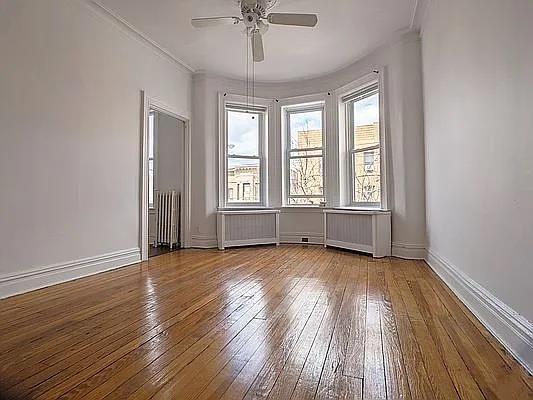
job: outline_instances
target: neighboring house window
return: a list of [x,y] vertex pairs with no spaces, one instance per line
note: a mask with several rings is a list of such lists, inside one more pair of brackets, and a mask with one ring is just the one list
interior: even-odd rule
[[374,173],[375,161],[374,151],[365,151],[364,154],[364,166],[365,172],[370,173]]
[[382,145],[380,130],[380,112],[379,89],[378,83],[375,82],[343,98],[346,108],[348,135],[347,139],[349,158],[349,172],[351,199],[351,205],[365,207],[380,207],[382,203],[382,186],[381,165]]
[[285,108],[286,124],[286,205],[317,205],[325,201],[324,182],[324,128],[323,124],[324,116],[324,103],[304,106],[292,106]]
[[225,108],[226,150],[226,199],[225,204],[229,206],[236,205],[263,205],[263,171],[264,149],[263,140],[266,127],[266,111],[259,108],[249,108],[239,105],[226,104]]
[[155,177],[155,115],[153,111],[151,111],[148,116],[148,184],[149,204],[149,208],[154,208]]

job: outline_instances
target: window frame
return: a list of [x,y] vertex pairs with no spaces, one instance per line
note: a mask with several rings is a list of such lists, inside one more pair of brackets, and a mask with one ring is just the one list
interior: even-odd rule
[[[325,101],[320,101],[316,102],[283,106],[284,124],[284,141],[285,145],[284,152],[284,186],[283,207],[307,207],[312,208],[321,207],[321,204],[290,204],[290,199],[307,199],[321,197],[327,202],[326,171],[326,106]],[[292,159],[298,159],[301,158],[322,158],[322,185],[323,191],[322,196],[312,195],[290,195],[290,183],[291,179],[290,170],[290,163]],[[290,118],[291,114],[296,114],[308,112],[321,111],[322,125],[322,147],[298,149],[292,149],[291,141]],[[291,156],[292,152],[304,152],[321,151],[321,155],[317,156]]]
[[[219,208],[223,209],[254,208],[264,208],[268,205],[267,190],[267,144],[269,107],[261,102],[254,102],[247,105],[243,96],[232,96],[225,94],[220,96],[222,100],[220,102],[220,115],[221,115],[219,131],[219,154],[221,170],[219,177],[220,181],[219,188]],[[228,111],[244,112],[247,110],[257,114],[259,118],[258,141],[258,156],[240,155],[228,153]],[[228,181],[229,161],[231,158],[236,159],[251,159],[259,161],[259,202],[229,202],[229,188]]]
[[[347,204],[351,207],[363,209],[386,209],[387,205],[387,160],[385,134],[384,111],[384,99],[383,84],[378,72],[378,76],[372,75],[372,79],[368,79],[363,83],[341,96],[340,100],[345,116],[346,165],[347,171]],[[355,199],[355,178],[353,165],[353,161],[356,154],[379,150],[380,164],[380,189],[381,197],[379,202],[357,202]],[[354,114],[353,105],[357,101],[378,93],[379,119],[379,144],[355,150],[354,135],[352,128],[354,124]]]
[[[153,138],[152,142],[153,150],[153,156],[154,157],[150,158],[150,151],[149,146],[147,153],[148,173],[149,175],[149,164],[151,159],[153,162],[153,177],[152,198],[154,202],[150,203],[150,192],[148,195],[148,210],[156,210],[156,193],[158,192],[157,187],[157,143],[158,115],[156,110],[150,108],[148,115],[148,125],[151,115],[153,118]],[[148,174],[148,186],[149,188],[149,176]],[[149,139],[149,133],[148,135],[148,141]],[[150,128],[148,126],[148,131]]]

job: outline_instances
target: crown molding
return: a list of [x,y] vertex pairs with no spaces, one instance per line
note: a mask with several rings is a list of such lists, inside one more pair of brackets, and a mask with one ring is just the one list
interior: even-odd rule
[[157,54],[176,65],[180,69],[190,73],[194,73],[195,69],[182,60],[173,55],[170,51],[164,48],[132,25],[113,11],[107,8],[95,0],[81,0],[82,3],[86,4],[89,8],[109,22],[111,23],[126,33],[131,37],[150,48]]
[[432,1],[433,0],[416,0],[416,4],[413,12],[410,27],[413,31],[414,30],[421,32],[423,28],[425,17],[426,19],[427,12]]

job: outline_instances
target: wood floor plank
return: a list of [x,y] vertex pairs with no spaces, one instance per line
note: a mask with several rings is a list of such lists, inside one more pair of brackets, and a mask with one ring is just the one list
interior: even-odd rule
[[[148,332],[148,336],[144,337],[140,337],[141,340],[131,342],[127,345],[120,348],[116,351],[130,353],[128,352],[133,351],[144,343],[158,337],[166,332],[167,336],[170,333],[165,331],[175,324],[181,322],[183,315],[177,315],[172,318],[164,322]],[[92,377],[92,370],[83,369],[76,379],[69,384],[70,390],[71,390],[77,385],[81,384],[86,380]],[[112,369],[114,362],[120,362],[123,357],[118,358],[114,357],[109,362],[105,359],[101,360],[100,365],[105,369],[109,365]],[[54,387],[52,391],[66,390],[66,386],[64,382],[61,387]],[[54,393],[46,392],[42,396],[49,396]],[[98,375],[98,367],[94,367],[93,370]],[[92,379],[99,379],[98,376]],[[179,346],[178,350],[182,348]]]
[[354,315],[358,310],[353,307],[356,296],[357,284],[361,276],[360,271],[361,267],[356,261],[350,262],[349,258],[344,255],[341,258],[342,265],[348,270],[348,275],[339,313],[331,339],[316,395],[315,397],[319,399],[362,399],[362,379],[347,376],[343,374],[345,369],[348,344],[349,344],[351,323]]
[[424,280],[418,282],[411,282],[410,285],[411,290],[422,313],[424,320],[439,353],[445,364],[456,389],[461,399],[476,400],[480,400],[485,399],[483,395],[457,350],[442,325],[441,318],[447,315],[446,309]]
[[346,350],[346,359],[343,372],[345,376],[363,379],[364,373],[366,318],[367,295],[368,275],[367,261],[364,257],[358,256],[356,260],[359,269],[358,273],[359,275],[356,283],[355,294],[353,298],[353,312],[351,316],[350,329],[350,336],[348,340],[348,346]]
[[[340,278],[330,292],[327,300],[328,308],[326,314],[318,332],[309,354],[302,369],[294,390],[290,399],[311,399],[315,398],[320,379],[327,355],[332,335],[340,310],[345,287],[345,282]],[[339,265],[337,260],[336,268],[343,271],[348,271],[341,265]]]
[[[174,321],[178,322],[187,315],[195,311],[196,311],[195,307],[191,307],[183,309],[176,305],[165,303],[165,307],[167,306],[172,307],[172,312],[180,313],[169,319],[169,321]],[[85,364],[90,360],[90,358],[99,355],[85,352],[80,352],[79,346],[72,348],[74,352],[74,356],[69,358],[69,361],[82,359]],[[56,375],[58,371],[54,366],[64,367],[66,363],[62,362],[60,363],[56,362],[47,370],[53,375],[53,379],[46,382],[48,384],[60,378],[60,375]],[[157,325],[158,321],[150,321],[150,323],[142,325],[142,330],[145,332],[153,328]],[[111,336],[106,338],[103,342],[97,337],[101,341],[97,342],[100,344],[108,342],[112,346],[116,347],[117,341]],[[206,304],[210,301],[209,296],[202,296],[196,306]],[[132,328],[132,324],[126,327],[122,325],[117,326],[122,329],[118,333],[120,338],[120,336],[125,329]],[[34,375],[26,384],[33,382],[34,385],[38,376]],[[69,355],[68,348],[60,353],[60,355]],[[72,375],[73,369],[71,368],[65,372]],[[108,348],[103,351],[109,353],[111,349]],[[147,322],[141,319],[141,323]],[[104,334],[109,330],[103,330]],[[86,350],[92,350],[88,346]],[[154,312],[156,310],[150,310],[150,312]],[[127,335],[122,338],[123,339],[127,338]],[[93,338],[88,338],[90,342]],[[133,333],[137,333],[134,330]],[[216,291],[214,293],[216,296]],[[158,310],[162,312],[163,310]],[[83,345],[87,346],[87,344]]]
[[0,301],[0,398],[17,399],[238,399],[266,398],[273,399],[467,399],[533,399],[531,378],[424,262],[395,259],[373,259],[363,255],[316,246],[281,245],[226,250],[184,250],[156,257],[146,262],[31,292]]
[[368,280],[366,316],[366,331],[364,368],[363,395],[365,399],[376,399],[374,400],[386,399],[386,389],[383,347],[381,327],[381,310],[382,288],[380,287],[379,272],[382,264],[369,262],[367,267],[368,269]]
[[[256,354],[258,346],[265,346],[265,340],[270,343],[274,342],[287,330],[291,323],[295,322],[298,326],[306,321],[316,302],[312,296],[309,302],[309,294],[304,288],[313,288],[317,282],[312,280],[302,280],[292,296],[286,296],[281,303],[270,312],[267,319],[257,319],[252,317],[253,322],[259,321],[258,328],[254,331],[254,335],[244,339],[242,343],[226,345],[222,345],[220,349],[217,345],[205,351],[191,363],[174,375],[153,398],[158,399],[168,398],[173,393],[179,394],[180,398],[193,398],[208,384],[212,377],[216,376],[232,358],[246,357],[250,354]],[[320,274],[324,272],[322,264],[316,270],[310,269],[311,277],[315,271]],[[310,259],[308,267],[317,266]],[[245,368],[247,372],[253,372],[252,368]],[[202,376],[198,375],[201,370]]]
[[391,265],[388,260],[378,272],[379,285],[383,292],[380,312],[382,333],[386,389],[388,399],[411,399],[411,396],[406,372],[404,359],[402,355],[400,342],[393,309],[392,299],[385,281],[385,269]]
[[389,296],[390,296],[400,344],[405,370],[408,380],[411,397],[414,399],[426,400],[431,400],[435,399],[416,339],[408,316],[407,309],[402,297],[398,282],[404,279],[400,265],[401,261],[397,262],[393,262],[389,267],[385,266],[385,280]]

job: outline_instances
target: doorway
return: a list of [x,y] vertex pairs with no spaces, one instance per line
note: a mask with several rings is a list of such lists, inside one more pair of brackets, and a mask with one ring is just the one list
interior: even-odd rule
[[188,246],[189,220],[189,173],[190,137],[188,120],[143,94],[143,101],[141,183],[141,209],[140,244],[143,260],[180,249]]

